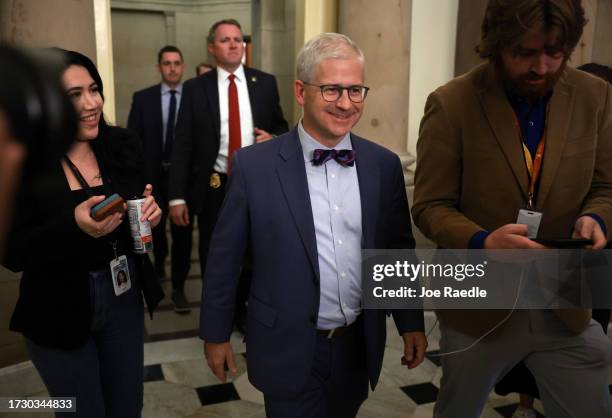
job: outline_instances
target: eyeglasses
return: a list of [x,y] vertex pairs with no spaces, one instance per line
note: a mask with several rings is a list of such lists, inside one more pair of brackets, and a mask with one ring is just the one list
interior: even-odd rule
[[370,88],[368,87],[359,85],[355,85],[347,87],[343,87],[339,85],[317,85],[302,81],[306,85],[307,85],[319,88],[323,99],[328,102],[334,102],[340,99],[344,90],[346,90],[350,101],[354,103],[360,103],[364,101]]

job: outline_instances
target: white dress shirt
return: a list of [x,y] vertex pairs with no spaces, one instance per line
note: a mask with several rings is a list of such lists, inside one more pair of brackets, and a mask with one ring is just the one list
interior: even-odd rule
[[[229,109],[228,98],[229,78],[230,73],[218,66],[217,71],[219,99],[220,121],[220,146],[218,155],[214,166],[214,170],[224,174],[227,170],[227,162],[229,146]],[[238,94],[242,147],[254,144],[254,128],[248,89],[243,65],[241,65],[234,73]]]
[[[320,278],[320,301],[317,324],[317,328],[326,330],[351,324],[355,321],[361,312],[361,249],[362,227],[361,199],[356,165],[344,167],[332,159],[322,165],[316,166],[312,163],[314,149],[330,149],[318,142],[307,133],[300,122],[297,129],[303,153],[315,230]],[[352,149],[349,132],[334,149]]]

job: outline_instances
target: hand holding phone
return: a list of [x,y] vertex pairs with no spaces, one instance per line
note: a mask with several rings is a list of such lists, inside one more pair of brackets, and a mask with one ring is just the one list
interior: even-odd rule
[[74,210],[74,216],[78,227],[85,233],[94,238],[98,238],[107,235],[116,229],[122,222],[123,215],[121,210],[110,214],[100,221],[95,220],[92,216],[92,208],[106,200],[104,195],[97,195],[97,196],[93,196],[77,205]]
[[96,221],[100,221],[115,213],[125,213],[125,203],[123,198],[119,194],[115,193],[105,199],[91,208],[90,216]]
[[593,245],[594,241],[590,239],[574,238],[552,238],[548,239],[535,239],[534,241],[539,243],[547,247],[555,248],[560,249],[578,249]]

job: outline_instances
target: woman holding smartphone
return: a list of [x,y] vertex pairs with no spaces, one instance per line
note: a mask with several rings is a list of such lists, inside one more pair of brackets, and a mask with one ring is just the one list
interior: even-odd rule
[[[120,210],[98,221],[91,217],[92,208],[116,192],[125,199],[144,195],[143,216],[155,227],[160,221],[161,211],[151,194],[152,188],[143,177],[144,165],[140,141],[125,129],[107,126],[101,113],[104,102],[102,79],[91,60],[77,52],[59,50],[64,64],[62,82],[75,107],[78,117],[78,130],[73,142],[61,161],[48,161],[44,176],[27,177],[18,199],[18,209],[13,228],[8,237],[5,265],[13,271],[23,271],[19,298],[9,328],[23,334],[31,358],[52,397],[76,397],[76,413],[66,414],[71,417],[140,417],[143,397],[143,294],[151,313],[163,296],[148,256],[134,254],[128,220]],[[127,282],[118,285],[118,275],[126,277]]]

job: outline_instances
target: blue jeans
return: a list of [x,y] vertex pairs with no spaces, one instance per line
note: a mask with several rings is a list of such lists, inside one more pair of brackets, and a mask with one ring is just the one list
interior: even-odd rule
[[140,290],[135,285],[135,276],[133,264],[130,259],[130,275],[132,282],[132,288],[118,297],[114,293],[110,269],[90,272],[90,288],[92,312],[91,336],[83,346],[76,349],[64,350],[40,346],[26,339],[26,343],[31,359],[42,378],[51,397],[76,397],[76,413],[58,413],[56,417],[116,418],[140,418],[143,402],[143,329],[144,323],[143,304]]

